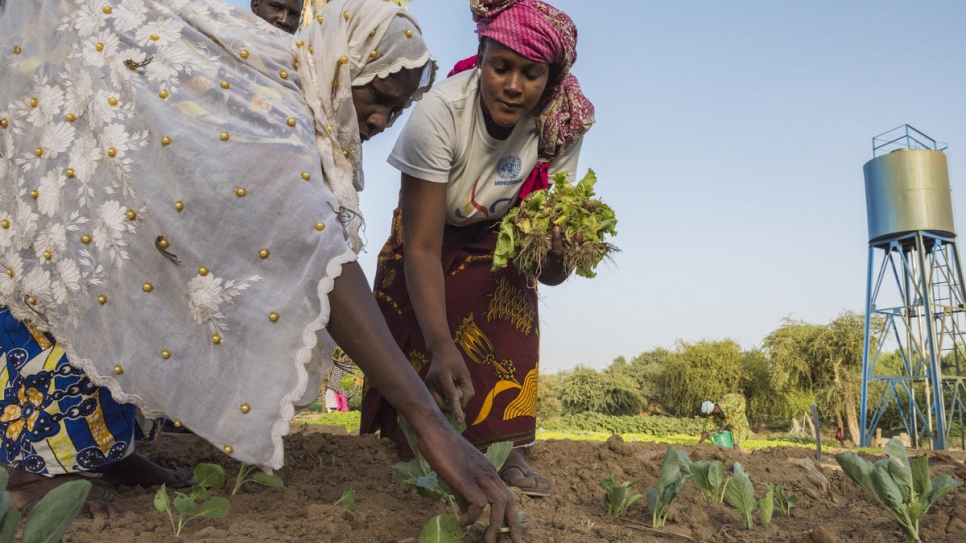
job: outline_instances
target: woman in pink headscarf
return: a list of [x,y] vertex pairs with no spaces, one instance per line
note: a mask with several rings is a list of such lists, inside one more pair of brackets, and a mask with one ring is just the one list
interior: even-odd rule
[[[496,272],[491,271],[499,220],[528,193],[548,186],[548,175],[558,172],[576,173],[582,135],[593,122],[593,108],[569,70],[576,58],[576,27],[566,14],[539,0],[470,1],[481,42],[477,56],[459,63],[450,78],[435,87],[416,107],[388,161],[402,172],[400,204],[394,215],[392,233],[380,255],[374,291],[391,331],[441,407],[466,423],[465,437],[481,450],[496,442],[511,441],[516,445],[500,474],[506,482],[531,495],[549,495],[551,484],[528,466],[522,448],[534,443],[539,349],[538,290],[511,266]],[[363,429],[395,438],[403,454],[409,453],[405,442],[396,431],[396,413],[376,389],[369,389],[363,401]],[[569,276],[562,266],[561,240],[559,230],[538,282],[556,286]]]

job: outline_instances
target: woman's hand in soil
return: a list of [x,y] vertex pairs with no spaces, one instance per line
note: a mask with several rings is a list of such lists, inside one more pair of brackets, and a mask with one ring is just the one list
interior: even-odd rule
[[489,525],[485,533],[485,542],[495,543],[501,527],[508,526],[513,543],[522,543],[522,528],[517,508],[513,496],[486,457],[455,431],[440,417],[436,424],[426,424],[422,433],[417,429],[419,449],[439,477],[451,487],[461,511],[460,523],[464,526],[470,525],[481,516],[486,506],[490,504]]
[[[541,266],[538,278],[540,283],[550,286],[555,286],[565,281],[569,276],[570,270],[566,269],[564,261],[564,249],[563,228],[558,225],[553,227],[552,232],[551,249]],[[578,231],[574,240],[576,244],[582,243],[582,235]]]
[[453,413],[460,424],[465,424],[465,416],[463,409],[475,394],[470,375],[462,356],[454,343],[450,342],[438,352],[433,352],[430,368],[425,379],[426,385],[440,409],[445,412]]

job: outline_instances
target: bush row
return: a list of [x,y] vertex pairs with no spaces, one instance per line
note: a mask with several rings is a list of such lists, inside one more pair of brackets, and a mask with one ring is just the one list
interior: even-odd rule
[[542,421],[539,424],[542,429],[550,431],[583,431],[621,433],[634,433],[650,435],[672,435],[676,434],[691,435],[700,435],[704,426],[704,418],[680,418],[661,416],[614,416],[591,412],[586,412],[578,414],[563,416],[557,419]]

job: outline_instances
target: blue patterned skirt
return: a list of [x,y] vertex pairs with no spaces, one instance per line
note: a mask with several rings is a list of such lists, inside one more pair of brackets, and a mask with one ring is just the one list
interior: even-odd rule
[[0,306],[0,387],[2,394],[0,401],[0,464],[31,473],[54,475],[85,471],[98,472],[134,451],[134,441],[153,437],[158,425],[141,417],[134,405],[116,403],[107,389],[95,386],[83,372],[70,364],[62,348],[53,338],[14,318],[6,308]]

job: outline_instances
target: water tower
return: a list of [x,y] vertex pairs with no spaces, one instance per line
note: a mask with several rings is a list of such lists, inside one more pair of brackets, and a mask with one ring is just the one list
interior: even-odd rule
[[[869,248],[860,417],[860,446],[868,446],[885,412],[897,412],[915,447],[928,440],[934,449],[946,450],[951,428],[956,425],[961,445],[966,438],[963,429],[966,364],[966,296],[954,226],[945,147],[907,124],[873,138],[873,159],[864,165],[869,237]],[[870,393],[876,402],[869,414]]]

